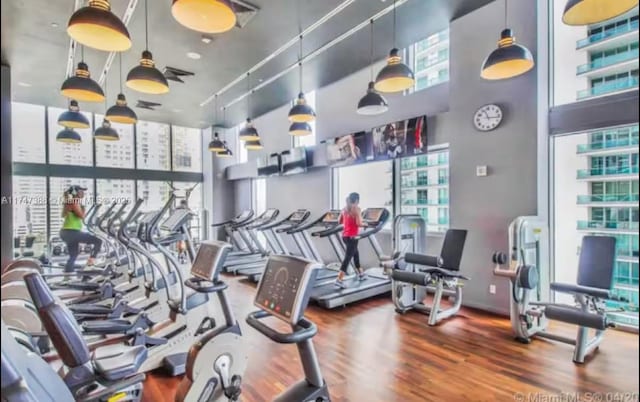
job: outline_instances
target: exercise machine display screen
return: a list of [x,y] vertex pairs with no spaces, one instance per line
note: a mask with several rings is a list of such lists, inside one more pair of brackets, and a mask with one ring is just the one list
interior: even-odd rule
[[326,213],[323,219],[323,223],[338,223],[339,221],[341,212],[336,210],[333,210]]
[[382,218],[384,210],[384,208],[367,208],[363,213],[363,221],[371,225],[375,225],[380,222]]
[[153,211],[155,212],[148,212],[143,214],[139,222],[142,224],[147,224],[151,223],[151,222],[158,213],[158,211]]
[[173,232],[175,231],[188,222],[191,214],[189,210],[185,209],[177,209],[162,223],[161,228],[167,230]]
[[254,302],[256,306],[266,311],[282,320],[293,324],[297,323],[302,316],[308,300],[304,300],[310,277],[310,270],[314,269],[314,265],[305,260],[295,257],[274,255],[269,258],[260,282]]
[[240,222],[244,221],[249,218],[252,214],[252,211],[248,210],[244,210],[246,211],[242,211],[237,217],[232,220],[235,222]]
[[268,209],[262,214],[261,219],[264,220],[269,220],[273,218],[277,214],[278,210],[274,209]]
[[307,211],[305,210],[298,210],[294,212],[288,220],[294,222],[300,222],[304,220],[307,213]]
[[210,281],[214,279],[216,263],[222,248],[212,242],[203,241],[200,245],[194,262],[191,269],[191,274],[196,277]]

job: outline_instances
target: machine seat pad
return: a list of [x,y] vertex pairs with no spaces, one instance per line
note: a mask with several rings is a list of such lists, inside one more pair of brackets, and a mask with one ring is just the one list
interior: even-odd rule
[[146,346],[141,345],[130,347],[123,346],[122,353],[112,356],[98,358],[94,353],[94,359],[93,363],[97,373],[107,380],[112,381],[117,381],[132,375],[136,374],[141,365],[147,358],[148,352]]
[[69,281],[64,283],[58,284],[54,283],[49,286],[53,289],[69,289],[87,291],[95,291],[99,290],[102,285],[103,284],[95,282],[75,281]]
[[84,331],[89,333],[110,334],[124,333],[131,329],[134,324],[131,321],[123,319],[113,319],[111,320],[96,320],[86,321],[82,323],[82,327]]
[[67,306],[72,312],[80,314],[109,314],[114,311],[114,307],[109,305],[103,304],[77,304],[73,305],[69,305]]
[[456,278],[465,280],[469,280],[469,278],[463,275],[456,271],[452,271],[440,268],[430,267],[431,268],[420,269],[420,271],[429,274],[436,276],[447,278]]
[[574,284],[560,283],[555,282],[550,284],[551,290],[565,293],[576,294],[582,294],[598,298],[606,299],[610,299],[612,297],[609,289],[605,289],[583,286],[578,285]]

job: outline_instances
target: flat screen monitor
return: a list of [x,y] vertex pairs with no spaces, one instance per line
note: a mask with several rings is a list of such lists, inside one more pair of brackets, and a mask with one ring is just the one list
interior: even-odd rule
[[282,175],[290,175],[302,173],[306,172],[307,168],[307,153],[305,147],[299,147],[289,150],[285,151],[281,153],[282,171]]
[[362,163],[372,159],[373,145],[371,133],[365,131],[346,135],[332,139],[326,141],[328,165],[336,167]]
[[280,164],[280,155],[276,153],[270,155],[258,158],[257,163],[258,176],[262,177],[279,175],[281,171]]
[[373,152],[375,160],[383,160],[423,154],[427,152],[427,132],[426,115],[420,117],[399,121],[374,128],[372,133],[373,141]]

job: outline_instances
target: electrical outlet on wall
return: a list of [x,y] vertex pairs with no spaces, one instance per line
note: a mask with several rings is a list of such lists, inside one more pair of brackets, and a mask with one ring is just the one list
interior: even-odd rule
[[496,293],[496,286],[493,284],[492,283],[489,287],[489,293],[495,295]]
[[486,165],[476,166],[476,173],[477,177],[483,177],[487,176],[488,172],[487,166]]

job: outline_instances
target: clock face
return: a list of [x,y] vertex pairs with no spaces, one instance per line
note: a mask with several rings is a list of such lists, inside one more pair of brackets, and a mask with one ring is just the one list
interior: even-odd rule
[[498,106],[494,104],[490,104],[481,107],[474,115],[474,126],[480,131],[490,131],[498,127],[502,121],[503,117],[502,109]]

